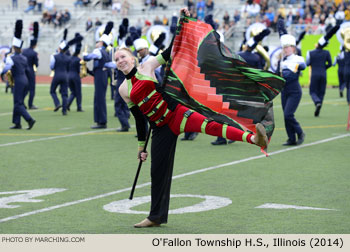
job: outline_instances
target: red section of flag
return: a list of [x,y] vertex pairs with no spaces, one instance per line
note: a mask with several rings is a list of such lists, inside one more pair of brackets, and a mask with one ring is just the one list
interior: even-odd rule
[[198,65],[197,54],[200,44],[207,35],[212,31],[212,27],[208,24],[199,21],[195,22],[190,20],[189,22],[182,26],[180,34],[175,38],[173,47],[172,56],[173,60],[172,69],[182,82],[189,95],[198,102],[218,113],[224,114],[239,123],[245,130],[249,130],[255,133],[255,126],[252,119],[238,117],[237,115],[238,111],[229,109],[229,102],[223,102],[223,96],[216,94],[216,87],[210,87],[210,81],[205,79],[205,74],[202,74]]

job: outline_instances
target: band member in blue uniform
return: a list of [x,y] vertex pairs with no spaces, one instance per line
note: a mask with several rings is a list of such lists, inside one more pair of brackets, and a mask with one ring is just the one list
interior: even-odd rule
[[106,96],[107,84],[108,86],[107,73],[105,63],[110,62],[110,57],[106,51],[106,47],[111,43],[111,39],[108,35],[111,31],[113,27],[113,22],[108,22],[105,29],[104,33],[99,40],[96,45],[97,48],[91,53],[87,55],[85,55],[83,59],[86,61],[94,60],[93,64],[94,84],[95,89],[94,98],[94,119],[95,125],[91,126],[92,129],[100,129],[107,128],[107,117]]
[[316,108],[315,109],[314,116],[318,117],[321,109],[326,90],[327,82],[327,75],[326,70],[332,66],[332,59],[330,54],[328,50],[322,49],[328,44],[328,40],[334,35],[339,28],[339,24],[331,29],[328,33],[319,40],[315,50],[308,51],[306,57],[306,62],[307,66],[310,66],[311,75],[311,79],[309,91]]
[[12,129],[21,129],[21,116],[27,121],[28,125],[28,130],[30,130],[33,126],[36,121],[33,119],[27,111],[24,104],[24,96],[25,90],[28,85],[28,76],[29,74],[27,58],[21,54],[21,50],[23,43],[21,36],[23,25],[22,19],[16,21],[14,37],[12,42],[12,46],[13,54],[9,54],[6,58],[5,66],[1,74],[1,78],[10,70],[14,80],[13,96],[14,98],[13,116],[12,121],[15,125],[9,128]]
[[23,50],[22,54],[27,58],[29,69],[29,75],[28,79],[29,83],[28,88],[26,95],[29,93],[28,104],[28,108],[31,109],[38,109],[33,103],[33,102],[35,95],[35,86],[36,84],[35,73],[38,66],[38,54],[35,50],[37,43],[39,31],[39,26],[38,22],[34,22],[33,27],[33,35],[30,41],[30,47]]
[[130,111],[127,105],[120,95],[119,92],[119,88],[125,79],[125,76],[122,71],[116,69],[115,71],[116,75],[116,91],[114,96],[115,116],[118,118],[121,125],[121,128],[117,129],[118,132],[125,132],[129,131],[130,125],[128,121],[130,117]]
[[76,34],[75,38],[70,42],[76,44],[75,49],[73,54],[70,58],[69,60],[68,73],[68,80],[69,88],[71,92],[68,101],[67,109],[70,110],[70,107],[75,98],[76,99],[77,107],[77,111],[79,112],[83,112],[82,107],[82,94],[81,87],[80,68],[81,67],[80,63],[81,59],[79,57],[80,51],[82,46],[81,42],[83,38],[80,34]]
[[[55,105],[54,112],[57,112],[62,107],[62,114],[67,116],[67,110],[68,88],[68,76],[69,56],[65,53],[68,49],[68,44],[64,41],[60,43],[57,54],[51,55],[50,62],[50,69],[55,71],[54,76],[52,80],[50,89],[50,93],[53,99],[54,105]],[[62,104],[59,100],[56,93],[57,86],[60,86],[60,91],[62,100]]]
[[[284,115],[285,126],[288,137],[287,141],[283,145],[287,146],[294,145],[298,145],[303,143],[305,138],[305,134],[302,129],[299,123],[296,119],[294,115],[297,109],[300,102],[302,96],[302,92],[301,87],[299,83],[299,76],[300,72],[306,68],[306,65],[303,57],[296,55],[296,39],[291,35],[287,34],[284,24],[283,19],[278,19],[278,28],[280,36],[281,44],[283,51],[283,58],[279,64],[277,70],[286,81],[285,87],[281,93],[282,106]],[[298,139],[295,137],[298,136]]]

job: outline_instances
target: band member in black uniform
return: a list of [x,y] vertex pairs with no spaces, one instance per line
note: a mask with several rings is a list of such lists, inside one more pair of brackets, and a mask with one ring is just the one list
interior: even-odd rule
[[39,30],[39,26],[38,22],[34,22],[33,27],[33,35],[30,41],[30,47],[23,50],[22,54],[27,58],[29,69],[29,76],[28,80],[29,82],[28,89],[26,93],[26,96],[29,92],[28,104],[28,108],[31,109],[38,109],[33,103],[33,102],[35,95],[35,86],[36,84],[35,73],[38,66],[38,54],[35,50],[37,43]]
[[28,76],[29,74],[27,58],[21,54],[21,50],[23,43],[21,36],[23,25],[22,19],[16,21],[14,37],[12,42],[12,46],[13,54],[10,54],[7,56],[5,66],[1,74],[2,79],[8,71],[12,71],[11,72],[14,82],[13,94],[14,100],[13,117],[12,121],[15,125],[9,128],[12,129],[21,129],[21,116],[27,121],[28,125],[28,130],[30,130],[33,126],[36,121],[33,119],[27,111],[24,105],[24,92],[28,85]]

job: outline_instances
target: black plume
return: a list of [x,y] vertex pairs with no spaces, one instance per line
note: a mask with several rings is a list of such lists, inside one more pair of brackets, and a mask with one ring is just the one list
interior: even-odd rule
[[133,41],[131,37],[129,35],[126,39],[125,43],[127,47],[128,46],[129,47],[133,45]]
[[19,39],[21,39],[22,32],[23,26],[23,21],[21,20],[17,20],[15,26],[14,36]]
[[122,25],[126,27],[126,29],[128,29],[129,23],[129,22],[128,18],[124,18],[122,21]]
[[109,21],[106,26],[104,31],[105,32],[103,33],[108,35],[111,31],[113,28],[114,23],[111,21]]
[[65,27],[63,38],[63,40],[66,40],[67,38],[68,29],[66,28]]
[[285,27],[284,19],[282,18],[278,18],[277,25],[278,32],[280,37],[283,35],[288,34],[288,33]]
[[39,23],[38,22],[34,22],[33,27],[33,35],[34,39],[37,39],[38,38],[39,30]]
[[83,39],[84,38],[80,35],[77,36],[71,40],[67,43],[68,46],[72,46],[74,44],[81,43],[81,42]]
[[265,37],[269,35],[270,34],[270,30],[267,28],[265,29],[261,32],[255,36],[254,37],[254,41],[258,43],[259,42],[263,40],[264,38]]
[[80,51],[81,51],[82,45],[81,43],[78,43],[75,48],[74,56],[75,54],[75,56],[79,55]]
[[121,39],[126,36],[127,32],[127,28],[125,26],[121,25],[119,27],[119,39]]
[[166,35],[163,31],[163,34],[162,32],[154,43],[155,46],[159,48],[163,43],[166,37]]
[[306,33],[306,31],[303,31],[299,36],[297,42],[296,40],[296,45],[298,45],[304,37]]
[[328,32],[327,33],[324,38],[324,39],[328,41],[338,30],[340,27],[340,25],[335,25],[337,26],[332,27],[332,29]]

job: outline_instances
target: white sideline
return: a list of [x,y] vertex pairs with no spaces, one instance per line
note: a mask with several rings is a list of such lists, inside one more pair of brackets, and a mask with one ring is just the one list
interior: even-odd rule
[[[85,202],[106,197],[117,194],[129,191],[131,190],[131,186],[123,189],[87,198],[58,205],[29,212],[0,219],[0,224],[8,221],[17,219],[28,216],[61,208],[74,205]],[[265,158],[265,155],[259,155],[243,159],[219,165],[201,169],[194,171],[174,176],[173,175],[173,179],[183,178],[184,177],[216,169],[245,162],[261,158]],[[282,153],[307,147],[320,144],[325,143],[343,138],[350,136],[350,134],[345,134],[325,139],[314,142],[284,149],[273,152],[268,154],[271,156]],[[152,183],[149,182],[136,186],[136,188],[141,188],[149,185]]]
[[22,144],[36,142],[51,140],[53,140],[61,138],[72,137],[77,136],[86,135],[94,133],[98,133],[103,132],[116,130],[116,128],[109,128],[107,129],[103,129],[91,131],[75,133],[72,134],[55,136],[42,138],[34,139],[27,140],[15,142],[6,143],[4,144],[0,144],[0,147],[5,147],[9,146]]

